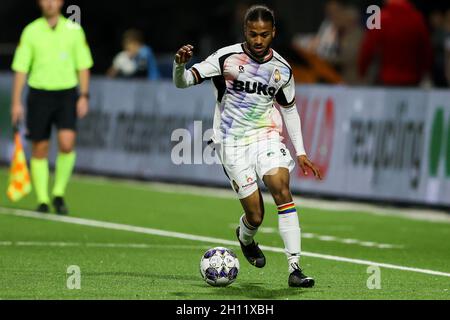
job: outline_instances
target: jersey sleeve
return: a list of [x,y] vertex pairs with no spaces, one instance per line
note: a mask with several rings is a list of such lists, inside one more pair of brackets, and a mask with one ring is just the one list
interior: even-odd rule
[[83,29],[80,27],[77,31],[75,47],[75,65],[77,70],[83,70],[91,68],[93,65],[93,61],[89,47]]
[[278,91],[275,96],[276,101],[280,106],[285,107],[289,107],[295,104],[295,82],[291,72],[289,79]]
[[219,60],[219,56],[217,52],[215,52],[203,61],[192,66],[190,70],[193,74],[197,85],[202,82],[206,79],[208,79],[222,74],[222,72]]
[[28,73],[30,69],[33,58],[33,53],[31,41],[31,37],[26,27],[21,35],[20,41],[17,47],[14,55],[13,62],[11,67],[13,71],[18,72]]

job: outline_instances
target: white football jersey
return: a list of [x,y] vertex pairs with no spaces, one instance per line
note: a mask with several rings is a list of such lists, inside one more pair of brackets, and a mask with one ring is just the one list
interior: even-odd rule
[[295,86],[290,65],[277,53],[272,48],[264,60],[260,62],[254,59],[242,43],[220,49],[201,62],[194,65],[190,70],[193,74],[197,84],[207,79],[211,79],[216,91],[216,104],[213,125],[214,134],[212,138],[215,143],[222,143],[226,145],[247,145],[256,141],[274,138],[279,138],[282,128],[282,120],[279,112],[274,106],[274,101],[283,106],[289,106],[295,104]]

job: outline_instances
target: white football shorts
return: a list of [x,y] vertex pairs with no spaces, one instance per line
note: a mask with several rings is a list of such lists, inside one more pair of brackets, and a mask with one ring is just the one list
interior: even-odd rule
[[239,200],[249,196],[258,189],[257,178],[262,180],[265,174],[276,174],[276,168],[286,168],[291,172],[295,166],[295,163],[291,156],[289,151],[284,144],[278,139],[270,139],[255,142],[251,144],[243,146],[225,146],[221,144],[212,143],[212,146],[215,150],[233,189],[237,193]]

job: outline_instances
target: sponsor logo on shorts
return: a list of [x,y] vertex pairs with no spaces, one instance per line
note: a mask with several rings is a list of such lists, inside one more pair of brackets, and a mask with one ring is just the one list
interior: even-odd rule
[[242,186],[242,188],[246,188],[251,186],[252,185],[256,183],[256,181],[252,181],[252,182]]
[[[246,180],[247,184],[243,185],[242,188],[246,188],[251,186],[252,185],[256,183],[256,180],[255,179],[251,177],[246,175],[245,178],[246,176]],[[232,182],[235,183],[235,181]]]

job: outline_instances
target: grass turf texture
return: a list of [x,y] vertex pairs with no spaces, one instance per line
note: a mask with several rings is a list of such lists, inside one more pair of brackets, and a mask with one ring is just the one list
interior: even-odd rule
[[[214,288],[207,285],[200,277],[198,268],[200,257],[206,249],[220,244],[207,243],[115,230],[111,230],[0,214],[0,242],[12,242],[12,245],[0,245],[0,299],[450,299],[450,278],[406,271],[381,268],[381,289],[369,290],[366,285],[368,277],[367,266],[303,256],[301,263],[307,274],[316,278],[316,286],[311,289],[287,288],[287,267],[285,255],[266,251],[267,265],[262,269],[257,269],[248,264],[238,247],[229,247],[237,253],[242,266],[235,284],[225,288]],[[219,238],[235,240],[234,230],[229,224],[237,224],[241,209],[238,200],[157,191],[154,187],[139,184],[135,185],[120,181],[101,181],[87,177],[76,177],[70,183],[66,197],[72,216]],[[441,271],[450,273],[450,224],[410,220],[403,218],[354,212],[331,212],[302,208],[298,202],[302,232],[400,245],[404,248],[383,249],[308,238],[302,238],[302,247],[305,251]],[[78,265],[81,269],[81,290],[66,289],[67,269],[68,265]],[[33,210],[36,206],[33,194],[16,204],[11,204],[3,191],[0,196],[0,206]],[[256,240],[265,246],[283,247],[278,233],[259,233]],[[276,206],[267,204],[264,227],[277,228]],[[133,244],[146,244],[143,248],[91,246],[111,243],[122,245]],[[7,170],[0,170],[0,190],[6,190]],[[65,247],[49,245],[54,242],[76,243]],[[19,245],[21,241],[42,243],[40,245]]]

